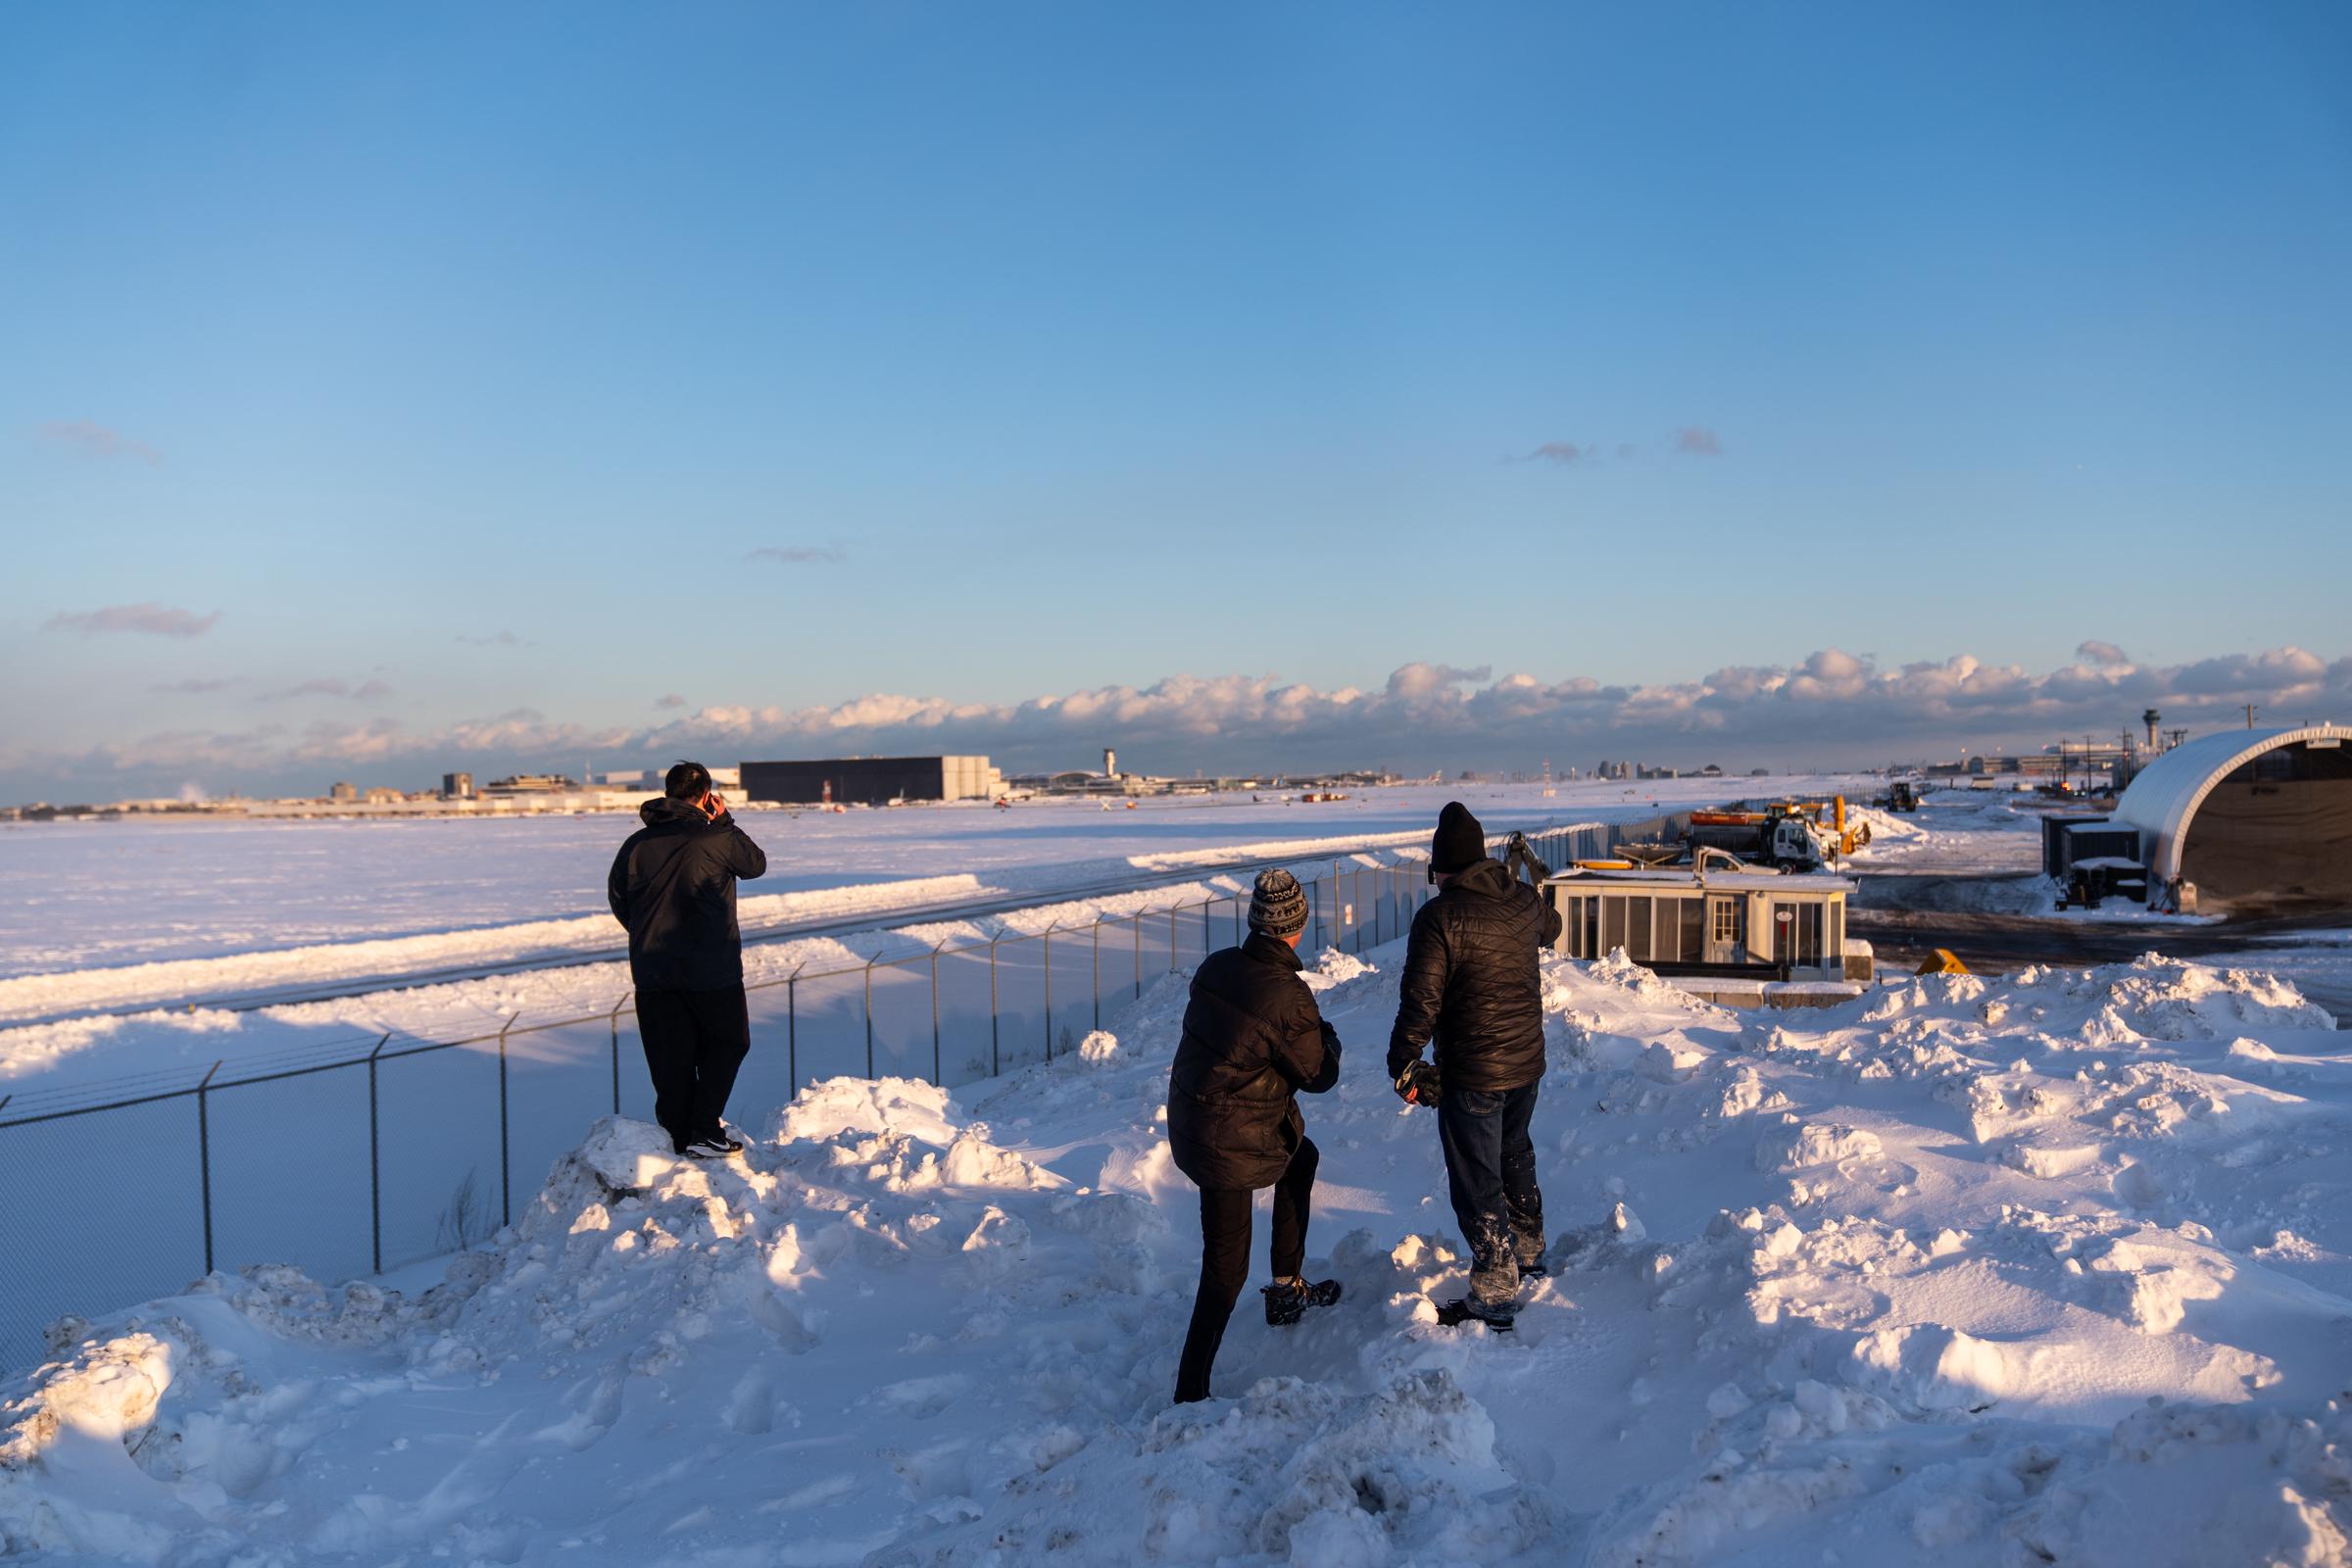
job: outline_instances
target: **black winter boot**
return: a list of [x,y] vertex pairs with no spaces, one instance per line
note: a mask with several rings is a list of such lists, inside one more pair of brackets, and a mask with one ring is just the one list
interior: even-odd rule
[[1308,1306],[1320,1307],[1335,1304],[1342,1297],[1342,1286],[1336,1279],[1313,1283],[1296,1277],[1261,1288],[1268,1326],[1289,1326],[1298,1323]]
[[1468,1297],[1437,1306],[1437,1320],[1440,1326],[1451,1328],[1474,1322],[1483,1324],[1493,1333],[1509,1333],[1514,1327],[1512,1314],[1482,1305]]

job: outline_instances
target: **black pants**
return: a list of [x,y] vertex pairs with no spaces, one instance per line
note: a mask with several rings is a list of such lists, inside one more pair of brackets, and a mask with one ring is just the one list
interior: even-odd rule
[[1472,1258],[1470,1298],[1479,1305],[1505,1313],[1514,1307],[1521,1264],[1538,1261],[1544,1250],[1543,1208],[1529,1128],[1540,1085],[1532,1083],[1508,1092],[1446,1089],[1439,1103],[1439,1122],[1452,1206]]
[[720,1132],[723,1111],[750,1042],[747,1000],[742,986],[704,991],[639,991],[635,1002],[638,1025],[656,1097],[655,1116],[680,1151],[698,1137]]
[[[1247,1189],[1201,1189],[1202,1265],[1191,1320],[1180,1362],[1175,1398],[1179,1403],[1208,1398],[1210,1370],[1229,1319],[1248,1276],[1253,1191]],[[1274,1188],[1271,1256],[1272,1274],[1278,1279],[1298,1276],[1303,1263],[1312,1189],[1320,1154],[1312,1141],[1303,1137]]]

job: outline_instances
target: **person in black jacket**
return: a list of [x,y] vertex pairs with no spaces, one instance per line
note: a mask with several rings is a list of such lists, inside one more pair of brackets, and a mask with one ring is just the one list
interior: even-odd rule
[[1309,916],[1306,896],[1292,873],[1276,868],[1259,873],[1254,886],[1247,941],[1205,957],[1195,974],[1168,1091],[1167,1129],[1174,1163],[1200,1188],[1202,1269],[1177,1377],[1176,1403],[1207,1399],[1211,1365],[1247,1275],[1254,1190],[1273,1187],[1272,1283],[1263,1289],[1267,1322],[1276,1327],[1298,1322],[1306,1307],[1333,1304],[1342,1293],[1334,1280],[1310,1284],[1300,1276],[1318,1151],[1304,1133],[1296,1094],[1328,1092],[1338,1081],[1342,1045],[1301,979],[1296,949]]
[[627,931],[639,1028],[656,1095],[655,1117],[670,1135],[675,1152],[699,1157],[722,1157],[743,1147],[724,1128],[722,1113],[750,1041],[736,907],[736,881],[765,874],[765,855],[735,823],[704,765],[681,761],[666,772],[663,797],[643,803],[639,813],[645,825],[622,845],[612,865],[608,891],[612,912]]
[[[1472,1315],[1497,1328],[1509,1328],[1521,1276],[1543,1273],[1543,1210],[1529,1127],[1545,1065],[1539,953],[1561,933],[1561,917],[1544,897],[1487,855],[1484,830],[1458,801],[1444,808],[1432,844],[1431,874],[1441,891],[1418,911],[1411,925],[1387,1064],[1400,1095],[1414,1102],[1435,1098],[1452,1206],[1473,1259],[1469,1297],[1440,1309],[1441,1322],[1457,1323]],[[1435,1040],[1435,1094],[1420,1052]]]

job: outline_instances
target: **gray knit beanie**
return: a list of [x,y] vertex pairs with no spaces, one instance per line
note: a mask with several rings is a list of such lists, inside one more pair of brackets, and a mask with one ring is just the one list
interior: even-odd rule
[[1297,878],[1285,868],[1271,868],[1262,871],[1256,876],[1249,916],[1250,928],[1279,938],[1286,938],[1303,930],[1308,920],[1308,901]]

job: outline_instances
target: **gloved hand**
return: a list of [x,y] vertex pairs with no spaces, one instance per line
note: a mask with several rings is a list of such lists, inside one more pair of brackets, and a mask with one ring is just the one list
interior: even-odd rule
[[1441,1100],[1442,1087],[1439,1069],[1434,1063],[1416,1058],[1394,1080],[1394,1086],[1400,1099],[1409,1104],[1434,1105]]

